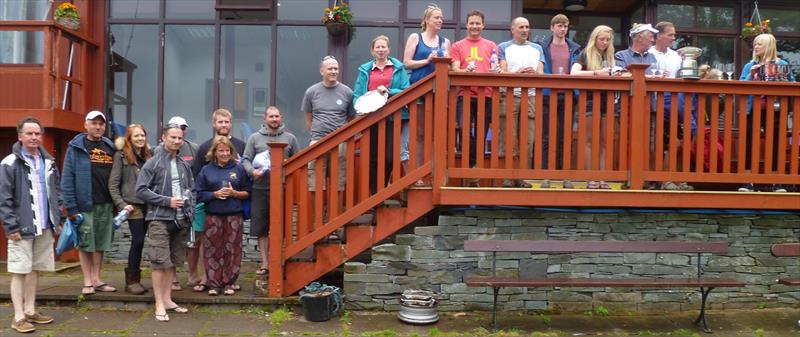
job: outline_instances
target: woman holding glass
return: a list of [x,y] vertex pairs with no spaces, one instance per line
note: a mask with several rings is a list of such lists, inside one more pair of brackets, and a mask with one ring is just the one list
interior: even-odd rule
[[[590,36],[585,49],[581,52],[570,70],[570,75],[597,76],[611,76],[612,69],[615,65],[613,38],[615,33],[612,28],[601,24],[593,30]],[[588,127],[583,153],[585,161],[584,169],[591,169],[593,131],[591,127],[591,121],[594,109],[593,95],[591,91],[587,91],[587,104],[586,111]],[[601,117],[599,141],[600,147],[599,155],[600,169],[605,169],[605,153],[607,113],[607,102],[608,98],[606,92],[602,92],[598,104]],[[589,181],[587,185],[588,189],[610,189],[609,184],[604,181]]]
[[145,128],[140,124],[132,124],[127,127],[125,135],[115,140],[115,145],[118,150],[114,155],[112,168],[109,178],[109,190],[113,203],[118,211],[126,210],[128,214],[127,222],[129,226],[131,237],[131,242],[125,274],[125,291],[132,294],[140,295],[146,293],[147,289],[141,284],[141,273],[140,266],[147,227],[144,220],[144,216],[146,212],[146,206],[143,201],[136,196],[136,182],[140,171],[145,162],[152,157],[152,151],[147,142]]
[[[740,80],[747,81],[764,81],[787,80],[791,82],[795,81],[794,74],[790,71],[788,62],[777,57],[777,42],[773,34],[760,34],[753,40],[753,59],[744,66],[740,76]],[[757,113],[766,114],[766,105],[775,103],[766,101],[766,96],[756,97],[761,100],[760,111],[753,111],[753,97],[749,96],[747,103],[747,117],[746,138],[746,168],[750,169],[753,137],[752,130],[753,114]],[[779,136],[781,130],[773,130],[773,147],[772,151],[773,165],[772,170],[777,169]],[[775,108],[774,113],[775,126],[765,126],[766,115],[761,117],[761,128],[770,127],[777,128],[781,111]],[[738,190],[742,192],[754,192],[754,186],[751,182],[741,186]],[[777,184],[772,187],[772,192],[786,192],[785,188]],[[783,75],[773,71],[778,68],[785,69]]]
[[195,182],[198,200],[205,203],[206,218],[203,245],[204,266],[209,296],[215,296],[220,294],[233,295],[238,288],[235,283],[239,275],[242,255],[243,219],[243,206],[242,201],[249,198],[249,191],[252,184],[248,175],[242,165],[238,164],[238,156],[234,146],[226,136],[216,136],[206,158],[210,162],[202,168]]
[[[368,92],[374,91],[382,95],[392,96],[409,87],[409,77],[403,63],[390,55],[390,42],[388,36],[380,35],[371,41],[371,53],[374,59],[362,64],[358,69],[358,74],[353,91],[353,101],[357,102],[359,98]],[[403,108],[401,115],[401,139],[400,154],[401,166],[405,172],[409,155],[408,149],[409,135],[409,114],[407,109]],[[372,137],[373,134],[377,136],[377,125],[374,125],[370,133],[370,153],[377,154],[377,137]],[[392,142],[393,136],[388,131],[386,144],[387,152],[387,169],[391,167],[391,158],[390,154],[393,148]],[[387,131],[393,130],[392,121],[388,121]],[[382,160],[373,155],[370,161]],[[380,186],[371,186],[371,190],[375,191]]]

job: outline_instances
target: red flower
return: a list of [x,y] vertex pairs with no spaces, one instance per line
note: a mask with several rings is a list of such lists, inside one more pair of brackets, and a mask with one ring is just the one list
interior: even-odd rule
[[335,16],[335,20],[337,21],[341,20],[341,16],[342,15],[338,14]]

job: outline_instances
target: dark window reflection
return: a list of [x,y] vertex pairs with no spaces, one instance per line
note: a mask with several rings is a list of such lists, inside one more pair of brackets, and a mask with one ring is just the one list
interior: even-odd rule
[[[125,126],[135,122],[144,125],[149,135],[158,135],[157,106],[157,87],[158,53],[154,52],[158,47],[158,27],[154,25],[111,25],[110,50],[112,57],[108,71],[110,90],[109,96],[110,112],[110,118],[113,122],[111,129],[112,135],[123,134]],[[151,136],[149,140],[154,145],[157,136]]]
[[128,19],[131,18],[150,19],[159,17],[160,0],[111,0],[110,5],[110,16],[113,18],[124,18]]

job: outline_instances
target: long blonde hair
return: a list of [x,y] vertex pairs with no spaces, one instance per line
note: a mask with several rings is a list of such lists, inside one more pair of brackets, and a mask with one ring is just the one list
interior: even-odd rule
[[[585,50],[587,62],[587,70],[595,70],[602,69],[602,62],[605,58],[609,68],[615,66],[615,60],[614,55],[615,51],[614,46],[614,32],[611,27],[604,25],[600,25],[595,27],[588,40]],[[601,33],[608,33],[610,37],[609,44],[605,51],[599,50],[596,46],[596,41]]]
[[753,53],[753,60],[759,63],[763,63],[776,62],[780,60],[777,56],[777,42],[775,38],[772,34],[767,33],[756,36],[754,40],[753,45],[755,46],[756,42],[762,42],[765,46],[763,58],[759,59],[755,52],[755,47]]

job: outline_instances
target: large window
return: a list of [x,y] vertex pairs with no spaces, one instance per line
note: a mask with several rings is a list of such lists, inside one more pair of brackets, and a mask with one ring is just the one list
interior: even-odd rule
[[109,94],[111,129],[112,136],[123,135],[125,126],[135,122],[144,125],[153,144],[158,137],[158,107],[157,103],[158,65],[158,53],[153,52],[159,45],[158,25],[137,25],[115,24],[110,27],[111,36],[109,40],[113,42],[110,46],[111,59],[109,67]]
[[[701,64],[708,64],[713,67],[719,67],[725,64],[736,63],[736,45],[739,40],[736,21],[737,12],[734,6],[725,7],[721,6],[708,6],[685,4],[659,4],[657,8],[658,21],[670,21],[676,26],[676,39],[672,46],[675,50],[685,46],[694,46],[702,49],[703,53],[697,61]],[[746,60],[741,60],[735,68],[739,69]]]
[[725,29],[734,29],[734,7],[716,7],[706,6],[684,5],[663,4],[658,6],[658,20],[672,22],[677,27],[700,28]]
[[[0,31],[0,64],[42,64],[44,52],[44,34],[40,31]],[[25,1],[0,1],[0,21],[47,20],[49,4],[48,0],[29,0]]]

